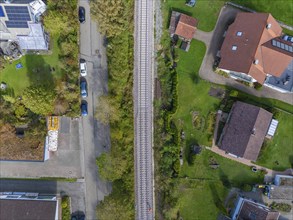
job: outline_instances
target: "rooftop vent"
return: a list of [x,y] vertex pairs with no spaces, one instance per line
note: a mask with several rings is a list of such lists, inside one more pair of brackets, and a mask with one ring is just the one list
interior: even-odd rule
[[242,36],[242,32],[240,31],[238,31],[237,34],[237,36]]
[[236,51],[237,50],[237,46],[235,45],[233,45],[232,48],[233,51]]
[[267,29],[270,29],[272,25],[271,23],[268,23],[266,26]]
[[256,65],[260,62],[259,61],[258,59],[255,59],[253,63]]
[[252,135],[255,135],[256,128],[253,128],[251,132]]

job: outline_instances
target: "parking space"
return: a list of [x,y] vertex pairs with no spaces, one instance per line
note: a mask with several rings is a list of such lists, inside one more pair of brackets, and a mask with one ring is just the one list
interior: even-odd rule
[[82,178],[82,168],[83,164],[80,159],[81,157],[81,153],[79,137],[79,119],[73,119],[65,117],[62,117],[60,121],[60,126],[58,144],[58,150],[55,152],[50,152],[50,159],[44,162],[30,162],[8,161],[0,161],[0,167],[1,177],[20,178],[28,178],[51,177],[81,178]]

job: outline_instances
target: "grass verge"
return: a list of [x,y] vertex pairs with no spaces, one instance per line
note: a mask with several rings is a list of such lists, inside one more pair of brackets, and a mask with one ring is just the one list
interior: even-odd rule
[[70,206],[70,200],[68,196],[64,196],[63,198],[62,196],[62,203],[61,201],[62,211],[62,220],[67,220],[71,219]]

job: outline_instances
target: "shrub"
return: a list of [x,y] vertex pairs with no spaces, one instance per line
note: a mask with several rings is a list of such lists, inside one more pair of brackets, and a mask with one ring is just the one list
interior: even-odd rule
[[224,71],[220,70],[221,69],[216,69],[215,72],[220,75],[226,77],[224,78],[229,78],[229,74]]
[[273,202],[270,206],[272,209],[285,212],[290,212],[291,210],[291,205],[284,203],[279,203]]
[[230,96],[233,97],[237,97],[238,95],[238,91],[236,90],[231,90],[230,92]]
[[256,82],[255,84],[254,82],[254,88],[257,90],[261,90],[262,89],[262,85],[260,83]]
[[62,220],[69,220],[71,216],[70,209],[70,201],[68,196],[64,196],[63,198],[62,196],[62,203],[61,201],[62,211]]
[[246,184],[242,185],[241,189],[246,192],[250,192],[252,190],[252,186],[249,184]]

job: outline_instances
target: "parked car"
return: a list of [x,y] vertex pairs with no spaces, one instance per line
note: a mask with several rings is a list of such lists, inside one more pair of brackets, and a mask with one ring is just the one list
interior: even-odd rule
[[84,59],[80,59],[80,72],[81,76],[86,76],[87,74],[87,68],[86,61]]
[[80,84],[80,88],[81,96],[82,98],[86,98],[88,96],[87,91],[87,85],[86,81],[81,81]]
[[83,7],[79,7],[79,19],[80,23],[84,23],[85,21],[85,8]]
[[288,41],[293,43],[293,37],[292,36],[284,35],[282,38],[283,40]]
[[87,116],[88,114],[87,103],[86,102],[82,102],[81,107],[81,115],[83,116]]

